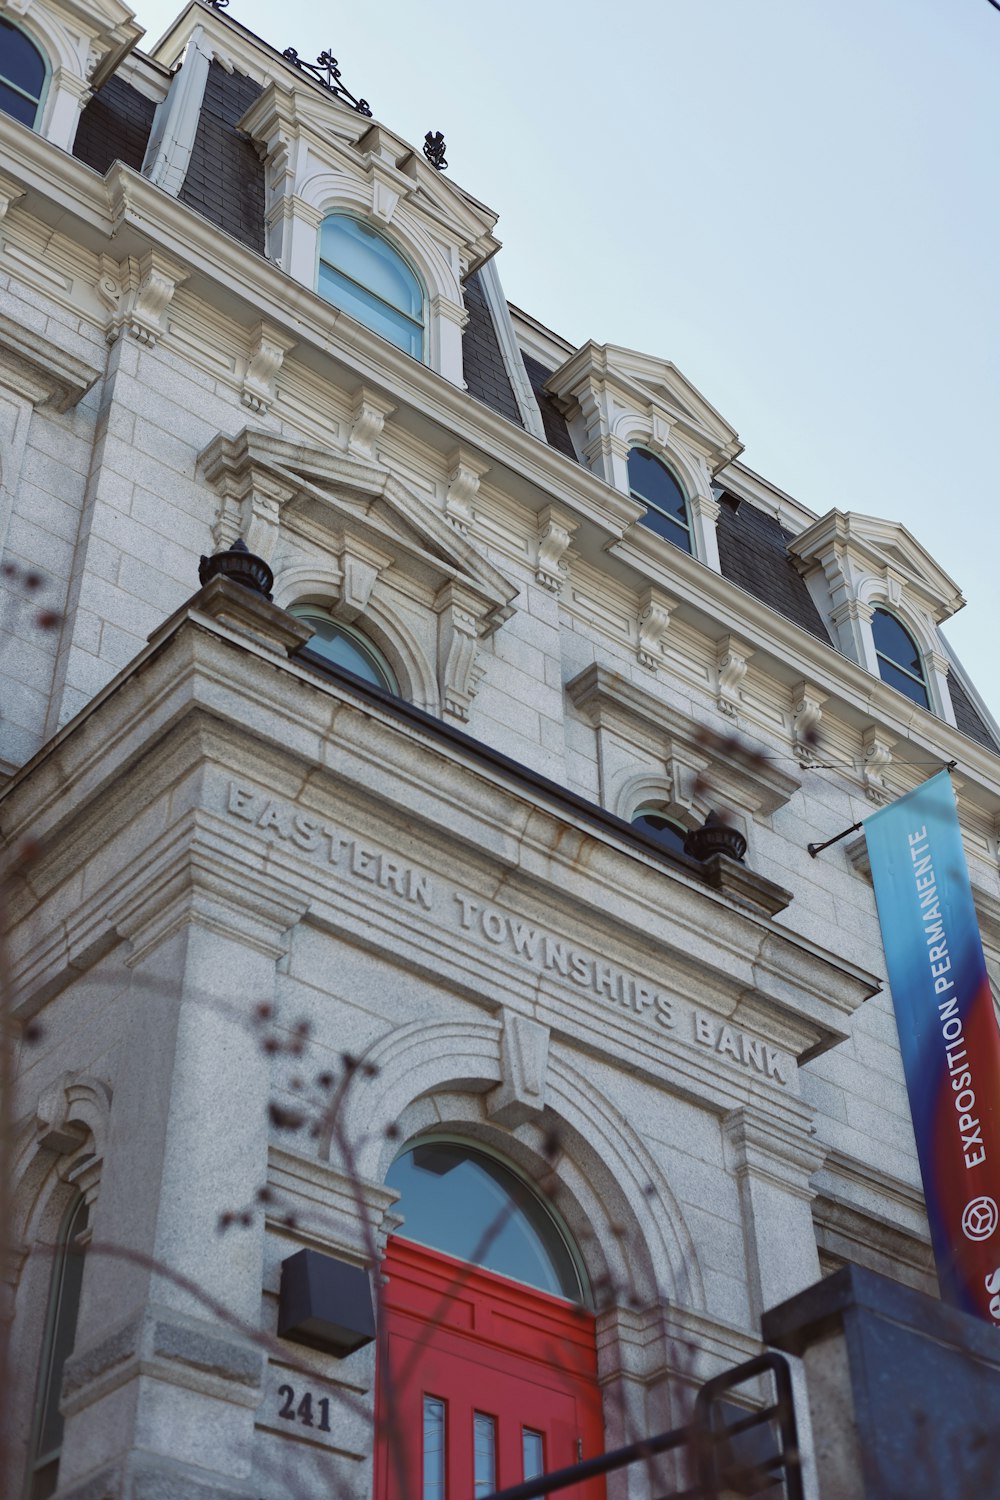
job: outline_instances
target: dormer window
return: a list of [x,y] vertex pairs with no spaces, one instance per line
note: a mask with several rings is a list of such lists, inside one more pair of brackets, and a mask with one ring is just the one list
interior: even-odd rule
[[43,55],[24,32],[7,21],[0,18],[0,109],[32,129],[37,127],[47,71],[46,61]]
[[872,617],[872,630],[879,673],[883,680],[923,707],[930,708],[929,696],[918,649],[912,637],[897,618],[884,609],[875,608]]
[[646,506],[646,514],[640,523],[688,553],[692,553],[691,527],[686,499],[678,482],[664,463],[644,448],[634,446],[628,454],[628,479],[630,496]]
[[319,245],[319,266],[317,288],[321,296],[416,359],[424,358],[424,295],[416,275],[398,251],[383,236],[351,215],[339,214],[328,216],[322,224]]

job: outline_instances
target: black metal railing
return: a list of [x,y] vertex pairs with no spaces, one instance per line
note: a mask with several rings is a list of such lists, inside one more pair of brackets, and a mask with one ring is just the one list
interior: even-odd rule
[[[785,1500],[804,1500],[795,1416],[789,1366],[783,1355],[767,1352],[705,1383],[698,1392],[690,1425],[639,1440],[613,1451],[495,1493],[489,1500],[540,1500],[560,1490],[673,1451],[686,1449],[696,1484],[659,1500],[720,1500],[724,1494],[759,1495],[783,1483]],[[740,1387],[768,1373],[774,1378],[775,1398],[772,1404],[750,1410],[734,1419],[732,1413],[741,1410],[725,1399]],[[777,1439],[777,1451],[747,1453],[746,1435],[767,1427]]]

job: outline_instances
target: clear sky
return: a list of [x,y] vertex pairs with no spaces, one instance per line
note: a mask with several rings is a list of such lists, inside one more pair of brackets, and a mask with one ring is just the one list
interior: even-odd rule
[[[345,85],[369,101],[377,118],[417,145],[428,129],[445,132],[450,176],[500,213],[500,272],[508,298],[577,344],[590,337],[672,359],[742,435],[746,462],[821,514],[833,506],[902,521],[956,581],[970,602],[945,630],[995,716],[1000,716],[1000,633],[996,457],[1000,356],[998,144],[1000,140],[1000,12],[986,0],[509,0],[503,6],[400,0],[321,6],[306,0],[231,0],[229,14],[273,43],[310,59],[326,47],[339,59]],[[137,0],[148,48],[182,8],[181,0]]]

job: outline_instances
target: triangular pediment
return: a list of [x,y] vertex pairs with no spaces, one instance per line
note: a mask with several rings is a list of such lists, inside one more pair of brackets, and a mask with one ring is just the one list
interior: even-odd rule
[[547,389],[567,410],[585,403],[588,392],[600,391],[610,396],[616,409],[646,413],[683,432],[689,440],[694,440],[705,452],[715,470],[732,461],[743,450],[737,432],[672,362],[620,346],[589,343],[582,345],[547,381]]
[[400,482],[384,465],[368,459],[282,438],[272,433],[247,427],[235,437],[217,436],[199,456],[199,469],[228,504],[242,506],[248,517],[270,515],[275,535],[279,528],[301,533],[335,550],[346,539],[385,560],[385,566],[435,598],[449,586],[468,598],[484,635],[508,619],[519,588],[489,561],[414,489]]
[[894,577],[928,606],[937,620],[945,619],[964,606],[965,600],[957,584],[902,523],[862,514],[833,509],[797,536],[789,545],[789,551],[807,565],[812,562],[825,566],[824,559],[835,550],[851,550],[873,570]]

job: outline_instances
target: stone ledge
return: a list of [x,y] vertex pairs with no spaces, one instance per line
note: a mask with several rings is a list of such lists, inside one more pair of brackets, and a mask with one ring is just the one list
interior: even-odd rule
[[7,316],[0,313],[0,380],[9,381],[36,405],[49,405],[59,412],[65,412],[78,403],[100,376],[100,370],[63,350],[59,345],[37,332],[29,331]]

